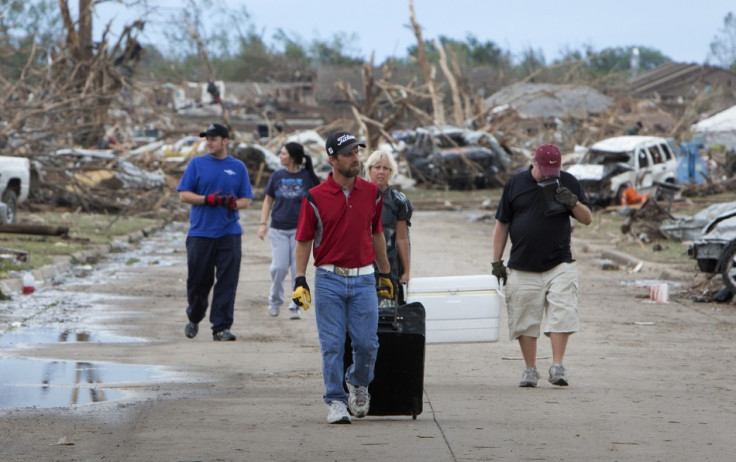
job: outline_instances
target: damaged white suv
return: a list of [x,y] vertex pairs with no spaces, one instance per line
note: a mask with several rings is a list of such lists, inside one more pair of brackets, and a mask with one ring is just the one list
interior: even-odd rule
[[17,206],[22,203],[27,199],[29,193],[30,177],[30,163],[29,159],[22,157],[4,156],[0,156],[0,224],[12,223],[16,223]]
[[591,202],[597,205],[604,206],[614,203],[619,205],[623,191],[629,182],[638,192],[655,194],[659,183],[676,184],[677,174],[677,159],[665,138],[646,136],[619,136],[600,141],[592,145],[580,161],[566,170],[579,180]]

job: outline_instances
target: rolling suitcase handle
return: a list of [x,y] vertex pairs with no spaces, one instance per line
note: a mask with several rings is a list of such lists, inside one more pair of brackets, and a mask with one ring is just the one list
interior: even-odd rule
[[[407,287],[407,283],[401,283],[401,290],[396,290],[394,294],[394,298],[392,300],[392,320],[390,324],[392,329],[395,331],[399,331],[398,314],[398,309],[400,305],[400,293],[406,294]],[[388,325],[388,323],[384,322],[383,325]],[[380,319],[380,314],[379,317],[379,324],[381,324]],[[384,310],[387,308],[383,308]],[[378,309],[381,310],[381,308]]]

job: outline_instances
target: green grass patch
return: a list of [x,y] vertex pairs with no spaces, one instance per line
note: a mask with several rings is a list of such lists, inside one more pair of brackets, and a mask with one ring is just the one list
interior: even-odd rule
[[53,263],[57,258],[69,256],[75,253],[86,250],[93,246],[108,244],[117,238],[148,228],[160,223],[160,219],[128,217],[117,217],[99,214],[88,214],[61,212],[47,212],[35,215],[34,225],[61,226],[68,228],[68,236],[52,236],[10,233],[0,233],[0,247],[28,252],[30,256],[29,261],[24,263],[17,263],[11,260],[0,260],[0,279],[9,277],[11,272],[35,268]]

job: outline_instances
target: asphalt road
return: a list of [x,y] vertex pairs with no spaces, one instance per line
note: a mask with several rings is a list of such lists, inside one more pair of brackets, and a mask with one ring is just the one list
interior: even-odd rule
[[[112,260],[38,288],[36,305],[25,300],[0,307],[5,334],[41,327],[83,329],[103,341],[32,343],[2,347],[0,365],[6,382],[12,359],[33,358],[58,364],[92,364],[86,375],[65,386],[49,386],[70,398],[54,407],[42,406],[0,409],[0,459],[11,461],[196,461],[352,461],[420,460],[443,461],[496,460],[731,461],[736,450],[735,342],[733,338],[736,315],[733,305],[695,304],[682,294],[693,275],[645,263],[638,273],[600,270],[601,247],[574,239],[574,253],[579,263],[581,331],[572,337],[566,358],[570,387],[554,387],[542,379],[537,389],[518,388],[523,366],[517,344],[508,341],[505,308],[502,308],[500,342],[426,346],[424,411],[415,421],[408,417],[367,417],[346,425],[327,425],[314,313],[311,309],[298,321],[267,316],[269,246],[256,238],[257,209],[245,213],[244,256],[233,331],[238,337],[237,342],[213,342],[204,323],[193,341],[184,337],[185,277],[184,226],[145,241],[140,251],[111,255]],[[411,228],[413,277],[489,273],[492,223],[474,220],[482,211],[419,211]],[[156,366],[153,379],[108,379],[102,372],[124,366]],[[668,303],[652,303],[643,284],[652,280],[671,280]],[[551,363],[548,341],[540,340],[539,367],[543,374]],[[77,405],[93,389],[122,397]],[[43,389],[41,376],[24,385],[30,389]]]

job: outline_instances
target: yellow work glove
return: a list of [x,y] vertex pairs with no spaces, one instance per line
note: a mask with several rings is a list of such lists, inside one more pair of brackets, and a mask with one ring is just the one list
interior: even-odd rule
[[295,284],[294,291],[292,295],[292,299],[297,306],[302,307],[305,311],[310,308],[311,300],[311,296],[309,287],[306,280],[305,276],[297,276],[295,279]]
[[376,289],[379,299],[386,299],[393,300],[394,298],[396,284],[395,284],[390,273],[376,273]]

